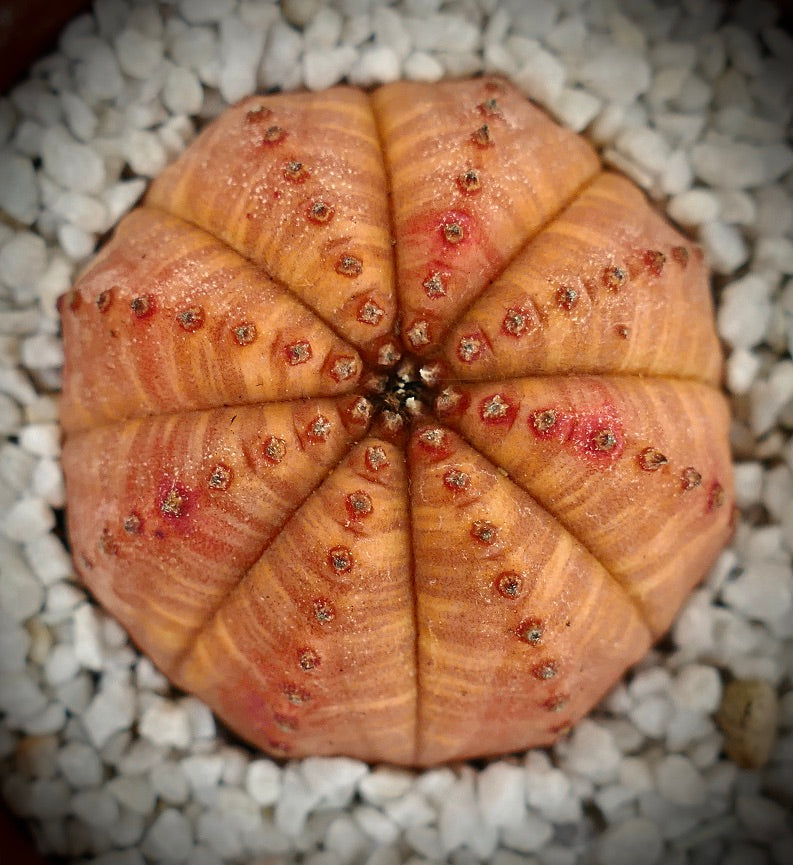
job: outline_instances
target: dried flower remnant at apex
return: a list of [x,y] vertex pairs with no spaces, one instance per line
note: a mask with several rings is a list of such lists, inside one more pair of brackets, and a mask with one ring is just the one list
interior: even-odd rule
[[62,402],[70,543],[83,581],[175,685],[203,698],[237,734],[279,757],[345,754],[365,761],[424,766],[548,745],[569,730],[664,631],[731,531],[733,490],[727,441],[728,417],[718,387],[721,364],[703,260],[628,181],[603,170],[588,143],[559,127],[507,83],[486,78],[429,85],[402,82],[367,93],[350,88],[252,97],[220,116],[153,182],[142,207],[125,217],[98,258],[60,305],[66,358]]

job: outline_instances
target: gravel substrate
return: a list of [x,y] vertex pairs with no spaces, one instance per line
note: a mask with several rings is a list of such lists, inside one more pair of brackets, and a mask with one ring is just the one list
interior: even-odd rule
[[[758,0],[737,3],[727,16],[717,0],[401,0],[281,0],[171,0],[162,3],[100,0],[62,33],[57,52],[36,63],[26,80],[0,101],[0,703],[0,769],[3,797],[50,856],[97,865],[160,863],[272,865],[387,865],[453,862],[631,865],[785,865],[793,860],[793,151],[789,143],[793,105],[793,37],[778,26],[776,5]],[[343,759],[308,759],[280,765],[230,740],[199,701],[174,692],[76,583],[60,529],[64,497],[55,402],[62,356],[55,302],[102,237],[142,194],[146,183],[189,143],[201,123],[255,89],[321,89],[343,80],[367,86],[404,78],[431,80],[483,71],[502,72],[564,124],[589,136],[609,163],[627,173],[701,243],[715,274],[719,330],[725,342],[740,513],[734,541],[684,609],[668,638],[557,747],[501,760],[415,773]],[[750,724],[741,742],[715,723],[718,712]],[[747,760],[760,768],[739,769],[724,749]]]

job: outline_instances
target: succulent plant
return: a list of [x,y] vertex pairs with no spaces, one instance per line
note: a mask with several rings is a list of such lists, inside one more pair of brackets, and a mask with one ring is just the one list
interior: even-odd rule
[[663,219],[627,179],[602,169],[595,151],[499,79],[423,84],[398,83],[367,93],[352,88],[248,98],[222,115],[150,187],[142,207],[128,215],[61,305],[66,356],[62,408],[70,542],[82,580],[175,684],[202,697],[241,736],[275,755],[340,754],[418,766],[548,744],[569,729],[664,632],[731,532],[733,501],[726,403],[719,390],[722,359],[714,327],[707,272],[700,251]]

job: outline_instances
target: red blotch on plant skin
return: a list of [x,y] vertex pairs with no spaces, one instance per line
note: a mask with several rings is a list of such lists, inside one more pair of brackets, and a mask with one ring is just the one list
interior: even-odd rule
[[567,447],[596,465],[602,467],[612,464],[624,451],[624,436],[621,422],[611,405],[592,410],[573,410],[548,406],[538,408],[529,415],[528,427],[537,439],[555,441]]
[[448,264],[466,253],[468,249],[475,248],[483,242],[482,234],[478,221],[464,209],[451,208],[440,212],[434,211],[419,215],[408,222],[406,227],[408,235],[417,240],[421,239],[422,245],[428,243],[428,263],[432,272],[443,272]]

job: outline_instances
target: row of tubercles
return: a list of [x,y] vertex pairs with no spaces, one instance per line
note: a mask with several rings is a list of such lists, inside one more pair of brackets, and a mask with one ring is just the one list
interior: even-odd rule
[[[538,681],[556,684],[560,670],[558,661],[550,655],[542,656],[541,651],[547,642],[548,628],[543,619],[533,615],[516,615],[509,632],[531,651],[534,656],[530,662],[530,675]],[[491,591],[496,598],[508,601],[516,601],[530,594],[531,581],[525,574],[512,570],[503,570],[490,580]],[[470,522],[469,535],[481,548],[492,548],[499,540],[501,528],[488,519],[477,519]],[[460,466],[450,465],[443,474],[442,482],[447,493],[453,497],[472,490],[472,480],[470,474]],[[427,428],[419,433],[418,440],[422,448],[442,458],[452,453],[447,434],[438,428]],[[562,712],[570,697],[557,689],[540,703],[540,707],[550,712]],[[566,728],[567,724],[555,724],[550,731],[559,734]]]
[[[168,476],[163,476],[155,497],[155,511],[175,526],[189,516],[198,491]],[[103,527],[97,547],[105,555],[117,555],[119,551],[118,537],[131,537],[144,535],[145,525],[141,513],[145,508],[130,510],[121,520],[121,533],[115,531],[108,525]],[[205,476],[204,485],[207,490],[217,493],[230,490],[234,481],[234,470],[223,462],[216,462]],[[261,444],[262,466],[275,466],[281,464],[288,456],[288,446],[286,440],[280,436],[268,435]],[[318,414],[302,428],[300,438],[309,443],[317,445],[327,441],[332,431],[332,421],[323,414]],[[364,397],[357,397],[346,411],[352,424],[367,424],[371,416],[372,406]],[[161,540],[166,534],[159,528],[153,531],[153,536]],[[93,567],[93,562],[86,560],[89,567]]]
[[[495,143],[490,124],[495,120],[503,119],[503,114],[496,98],[490,98],[478,104],[475,109],[486,121],[466,137],[468,141],[477,150],[493,147]],[[448,296],[450,286],[451,272],[441,267],[433,267],[422,280],[422,286],[428,299],[437,301]],[[454,177],[453,184],[462,196],[468,198],[479,194],[485,186],[481,170],[470,164],[458,171]],[[465,227],[461,220],[454,218],[454,207],[448,211],[452,215],[442,221],[439,227],[443,243],[450,247],[456,247],[465,241]],[[418,350],[428,345],[432,339],[430,322],[425,319],[419,319],[411,324],[406,333],[412,347]],[[495,83],[491,82],[491,86],[499,87]]]
[[[666,253],[658,249],[637,250],[626,262],[618,263],[608,262],[602,266],[599,278],[584,280],[587,293],[595,302],[605,289],[606,295],[619,293],[628,287],[631,280],[646,272],[653,279],[661,278],[669,258],[680,268],[686,268],[690,258],[690,250],[684,246],[674,246]],[[574,312],[580,300],[580,289],[569,285],[553,286],[550,299],[541,309],[531,299],[524,305],[505,308],[500,334],[518,340],[539,328],[554,308],[566,314]],[[476,331],[461,336],[456,347],[457,356],[463,363],[474,363],[483,357],[489,342],[482,332]],[[623,341],[630,338],[630,327],[622,322],[616,322],[613,327],[613,333]]]
[[[181,330],[189,334],[194,334],[202,330],[207,323],[207,317],[202,305],[190,305],[178,310],[174,315],[174,321]],[[354,355],[338,355],[328,359],[325,366],[328,374],[337,382],[352,380],[359,374],[359,362]],[[227,326],[227,332],[232,343],[240,347],[245,347],[255,344],[261,335],[255,323],[250,321],[239,321]],[[293,367],[302,365],[313,358],[313,350],[310,342],[305,339],[298,339],[283,347],[281,358],[286,365]],[[134,320],[151,319],[158,311],[156,298],[150,294],[144,294],[133,298],[128,304]],[[100,314],[106,314],[113,305],[118,288],[112,287],[100,292],[95,299],[95,305]]]
[[[273,111],[263,104],[259,104],[246,111],[244,123],[248,126],[253,125],[257,128],[266,125],[261,133],[260,144],[267,149],[283,145],[289,138],[289,132],[273,121]],[[324,192],[310,198],[305,207],[304,214],[307,222],[318,227],[324,227],[330,225],[336,214],[336,206]],[[304,183],[314,176],[315,171],[297,158],[286,158],[282,164],[281,173],[284,179],[290,183],[300,185]],[[353,279],[360,277],[364,269],[364,263],[361,257],[349,251],[340,254],[335,261],[334,268],[336,273],[346,278]],[[358,307],[357,319],[360,323],[377,326],[385,314],[385,310],[372,298],[366,298]]]
[[[374,506],[370,496],[363,489],[348,492],[344,499],[344,508],[347,515],[346,527],[354,532],[357,524],[374,514]],[[333,578],[342,578],[351,573],[357,564],[349,547],[340,544],[329,547],[323,563]],[[338,612],[331,599],[325,596],[319,596],[312,599],[310,609],[311,623],[317,625],[326,633],[338,625]],[[322,665],[321,653],[314,647],[305,645],[298,648],[295,654],[295,667],[298,675],[316,675]],[[282,682],[281,691],[293,710],[311,704],[313,696],[310,690],[290,680]],[[366,467],[374,473],[389,467],[389,461],[384,449],[377,444],[366,448],[364,459]],[[297,732],[299,724],[298,719],[290,716],[289,724],[278,723],[278,717],[273,717],[281,733]],[[270,747],[287,753],[292,747],[286,742],[270,741]]]

